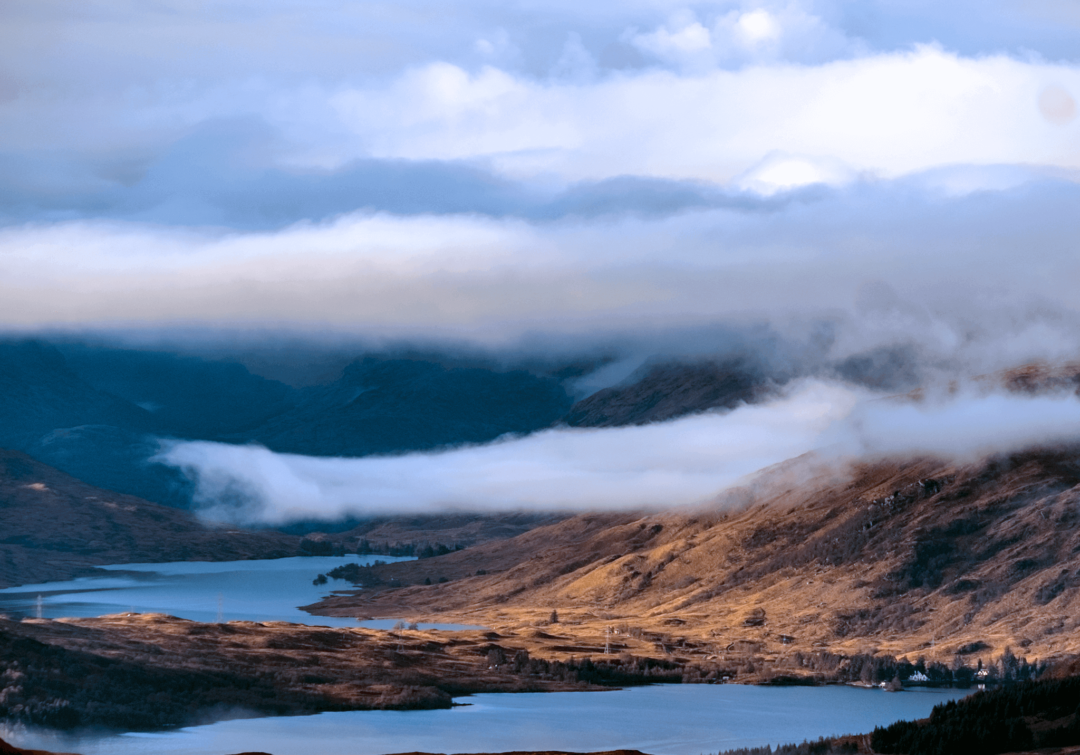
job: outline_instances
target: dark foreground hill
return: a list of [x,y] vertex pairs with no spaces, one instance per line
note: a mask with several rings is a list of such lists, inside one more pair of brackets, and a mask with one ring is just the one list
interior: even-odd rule
[[1080,745],[1080,677],[1026,682],[976,694],[964,699],[936,706],[928,720],[900,722],[876,729],[869,740],[874,751],[891,755],[995,755],[1039,749]]
[[209,528],[190,513],[91,486],[19,452],[0,450],[0,587],[68,578],[95,565],[128,562],[154,562],[188,560],[227,560],[298,555],[300,539],[290,534]]
[[16,747],[0,739],[0,755],[73,755],[69,753],[54,753],[49,751],[24,749]]
[[[646,755],[636,750],[616,750],[590,753],[573,753],[562,751],[537,751],[505,753],[499,755]],[[0,739],[0,755],[71,755],[60,753],[53,753],[40,750],[28,750],[15,747]],[[253,752],[245,752],[236,755],[270,755],[266,753]],[[401,755],[430,755],[432,754],[415,752]],[[320,755],[316,751],[311,755]],[[486,754],[473,754],[477,755],[488,755]]]
[[[500,755],[646,755],[636,750],[616,750],[590,753],[573,753],[562,751],[537,751],[504,753]],[[28,750],[15,747],[0,739],[0,755],[69,755],[71,754],[54,753],[38,750]],[[270,755],[266,753],[247,752],[249,753],[240,753],[237,755]],[[401,755],[430,755],[432,754],[415,752]],[[317,752],[311,755],[319,755]]]

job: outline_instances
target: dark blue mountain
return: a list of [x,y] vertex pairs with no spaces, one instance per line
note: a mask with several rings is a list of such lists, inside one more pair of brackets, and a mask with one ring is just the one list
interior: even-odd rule
[[559,381],[522,370],[500,370],[471,366],[456,366],[420,358],[389,358],[369,355],[348,366],[340,379],[329,385],[301,390],[298,405],[246,433],[237,433],[228,439],[238,442],[252,439],[276,451],[332,456],[357,456],[394,453],[489,441],[508,433],[526,433],[547,427],[560,420],[572,403]]
[[177,471],[149,461],[164,438],[263,444],[275,451],[324,456],[356,456],[398,453],[489,441],[508,433],[526,433],[553,425],[572,404],[559,379],[525,370],[455,362],[434,356],[365,355],[348,365],[338,379],[319,385],[298,388],[255,375],[237,361],[79,343],[15,340],[0,343],[0,447],[18,449],[88,483],[180,508],[191,504],[191,484]]

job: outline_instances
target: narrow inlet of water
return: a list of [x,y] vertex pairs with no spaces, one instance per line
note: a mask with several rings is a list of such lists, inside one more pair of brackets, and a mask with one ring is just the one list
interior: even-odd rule
[[[306,625],[390,628],[398,621],[395,617],[361,621],[355,619],[314,616],[297,608],[317,602],[337,590],[355,589],[349,582],[332,580],[321,586],[312,584],[317,575],[348,563],[367,565],[379,560],[389,562],[412,560],[408,558],[351,555],[343,557],[299,557],[269,560],[120,564],[100,567],[112,573],[67,581],[27,585],[0,590],[0,612],[16,618],[40,616],[44,618],[93,617],[124,612],[161,613],[202,622],[241,620],[261,622],[284,621]],[[419,628],[451,630],[483,627],[449,624],[421,624]]]

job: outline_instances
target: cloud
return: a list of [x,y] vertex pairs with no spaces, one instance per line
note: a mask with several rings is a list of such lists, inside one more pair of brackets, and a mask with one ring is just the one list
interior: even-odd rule
[[682,10],[654,31],[632,34],[631,40],[638,48],[658,59],[690,71],[782,60],[787,62],[816,63],[851,57],[865,51],[863,42],[848,37],[843,31],[829,24],[804,4],[788,3],[784,4],[746,5],[717,13],[714,18],[701,20],[690,10]]
[[395,4],[230,0],[208,6],[183,2],[9,0],[0,9],[0,325],[5,332],[41,330],[338,334],[355,340],[601,353],[613,361],[579,386],[602,385],[654,355],[709,355],[737,348],[781,365],[771,375],[835,374],[893,387],[997,369],[1033,360],[1065,361],[1079,354],[1078,258],[1080,22],[1073,4],[1057,0],[930,3],[726,0],[706,5],[654,0],[613,3],[401,0]]
[[257,121],[240,121],[206,123],[159,155],[87,171],[59,156],[48,158],[0,152],[0,222],[55,222],[81,218],[128,220],[173,225],[222,226],[240,230],[279,229],[305,220],[322,221],[359,210],[407,215],[424,214],[476,214],[546,220],[570,216],[591,217],[608,214],[663,215],[694,207],[764,207],[747,195],[705,183],[625,176],[577,183],[554,189],[507,179],[482,166],[466,161],[415,161],[395,159],[357,159],[332,170],[270,166],[260,160],[258,145],[266,143],[269,134]]
[[859,405],[839,432],[843,437],[841,444],[854,442],[864,455],[892,456],[921,454],[968,460],[981,456],[1012,451],[1034,446],[1050,447],[1080,439],[1080,401],[1073,392],[1052,396],[1020,396],[997,393],[986,395],[965,391],[956,396],[940,396],[921,402],[878,401]]
[[795,157],[775,153],[768,156],[737,180],[737,185],[741,189],[768,196],[806,186],[822,185],[841,186],[851,182],[854,178],[850,170],[835,161],[813,159],[805,157]]
[[[110,219],[241,229],[279,228],[302,220],[319,221],[362,210],[407,214],[473,213],[534,219],[619,212],[661,213],[746,202],[748,193],[772,196],[814,185],[845,186],[855,180],[896,179],[934,171],[1009,166],[1067,177],[1080,169],[1074,101],[1080,94],[1080,67],[1068,58],[1032,55],[1030,43],[957,50],[948,31],[977,23],[1006,33],[1025,28],[1048,39],[1080,32],[1065,6],[1048,1],[1029,8],[1000,0],[987,12],[951,12],[938,3],[905,10],[890,2],[867,2],[857,9],[829,2],[722,2],[705,7],[654,0],[607,4],[462,2],[449,7],[424,0],[405,0],[387,14],[376,4],[229,1],[203,11],[172,1],[146,5],[119,0],[91,0],[75,10],[57,0],[14,0],[0,7],[0,120],[5,139],[0,159],[0,224]],[[920,19],[895,40],[893,19]]]
[[918,454],[962,459],[1020,449],[1035,444],[1049,445],[1080,439],[1080,404],[1075,395],[1033,396],[983,394],[967,391],[917,402],[873,399],[866,392],[835,384],[804,380],[777,401],[644,426],[603,429],[554,429],[490,444],[434,453],[352,459],[333,459],[277,454],[260,447],[194,442],[168,444],[154,460],[181,469],[196,482],[203,515],[218,520],[278,524],[301,519],[331,519],[387,513],[403,514],[451,510],[624,510],[665,508],[706,502],[767,467],[814,451],[835,464],[851,458]]
[[[504,175],[522,178],[553,175],[567,181],[597,180],[623,174],[727,183],[773,152],[839,161],[854,171],[895,177],[949,164],[1025,164],[1080,168],[1072,131],[1055,126],[1042,116],[1035,100],[1052,79],[1064,91],[1080,91],[1080,68],[1017,60],[1002,56],[974,59],[960,57],[929,45],[909,52],[877,55],[810,66],[775,65],[683,75],[655,70],[608,76],[585,85],[533,81],[490,66],[474,72],[445,61],[414,69],[382,87],[349,87],[327,94],[326,104],[316,110],[321,119],[328,110],[338,132],[320,141],[316,152],[301,143],[292,145],[293,160],[341,162],[359,156],[420,160],[482,160]],[[308,134],[326,130],[312,124]]]
[[[0,164],[0,324],[5,330],[126,328],[338,332],[363,338],[498,344],[633,341],[680,347],[720,324],[763,324],[833,361],[875,351],[914,353],[921,370],[1000,367],[1006,359],[1061,359],[1076,351],[1077,122],[1068,109],[1080,92],[1080,68],[1072,58],[1020,53],[1015,45],[949,46],[968,24],[1053,42],[1080,31],[1064,4],[995,2],[988,13],[949,11],[948,4],[869,2],[855,7],[827,2],[722,2],[708,7],[652,0],[613,4],[402,1],[388,14],[381,5],[233,0],[196,13],[188,3],[91,0],[75,12],[57,0],[15,0],[0,7],[0,127],[6,135]],[[889,308],[860,299],[877,281],[896,294]],[[895,32],[896,18],[925,22]]]
[[[237,209],[249,188],[267,206],[291,207],[300,196],[308,220],[372,206],[389,211],[456,212],[460,206],[424,188],[423,173],[434,170],[490,182],[486,206],[513,206],[524,191],[625,178],[709,183],[720,189],[738,189],[747,171],[763,171],[772,156],[783,155],[790,166],[813,166],[814,176],[769,183],[780,189],[851,174],[893,178],[953,165],[1021,165],[1074,170],[1080,167],[1070,103],[1080,94],[1080,71],[1076,64],[1001,53],[963,56],[929,40],[887,52],[860,47],[808,5],[723,7],[714,18],[677,12],[651,30],[626,34],[636,10],[622,17],[607,7],[599,24],[611,26],[603,46],[583,28],[572,28],[573,13],[557,7],[545,74],[523,70],[497,54],[520,36],[501,23],[462,32],[461,48],[489,51],[472,60],[431,41],[430,55],[409,54],[376,75],[332,75],[355,62],[338,33],[321,35],[290,1],[253,12],[252,25],[297,47],[276,53],[228,14],[170,27],[159,13],[104,12],[122,44],[113,51],[103,26],[84,28],[87,19],[61,15],[50,22],[24,7],[24,37],[8,32],[6,96],[0,104],[6,186],[0,186],[0,216],[10,220],[114,217],[251,226],[251,219]],[[605,70],[603,52],[624,37],[667,64]],[[378,200],[379,164],[414,174],[415,200]],[[84,31],[63,60],[12,52],[48,35]],[[192,53],[235,32],[235,39],[206,57]],[[192,203],[225,204],[218,220]],[[367,17],[354,9],[343,14],[343,29]],[[178,56],[176,71],[162,64],[163,49]],[[730,52],[744,62],[737,67],[717,67]],[[382,55],[393,60],[403,32]],[[843,46],[844,53],[814,53],[822,47]]]
[[[1073,283],[1080,274],[1075,244],[1080,228],[1074,208],[1080,189],[1075,183],[1036,178],[1005,190],[946,194],[918,180],[855,184],[839,189],[810,188],[782,199],[728,202],[729,206],[707,206],[654,215],[599,215],[542,221],[462,215],[351,214],[322,223],[299,223],[278,231],[240,232],[96,221],[20,226],[0,230],[0,320],[7,330],[140,328],[275,329],[340,333],[356,337],[503,346],[618,341],[679,348],[695,340],[708,344],[710,327],[763,324],[831,360],[885,346],[910,345],[925,365],[961,372],[986,371],[1036,359],[1073,359],[1080,349]],[[628,182],[584,188],[570,206],[667,202],[655,184]]]
[[[326,459],[275,454],[260,447],[186,442],[167,448],[156,460],[182,469],[198,481],[199,496],[210,518],[232,517],[275,523],[314,517],[337,518],[353,513],[406,513],[444,509],[503,510],[520,508],[601,510],[674,505],[703,500],[747,474],[806,450],[829,425],[850,410],[850,392],[817,384],[787,400],[764,406],[749,406],[726,415],[705,415],[656,425],[611,429],[556,429],[485,445],[440,453],[356,459]],[[228,500],[241,508],[230,512]]]

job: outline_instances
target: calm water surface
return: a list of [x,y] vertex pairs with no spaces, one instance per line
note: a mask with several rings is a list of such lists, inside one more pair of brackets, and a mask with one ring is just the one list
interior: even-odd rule
[[836,734],[864,732],[899,719],[926,717],[933,705],[967,694],[957,690],[888,692],[847,687],[797,688],[764,688],[736,685],[660,685],[607,692],[484,694],[458,700],[472,705],[441,711],[374,711],[238,720],[156,734],[133,734],[75,739],[28,731],[7,732],[6,738],[23,747],[73,751],[88,755],[223,755],[255,750],[281,755],[375,755],[415,751],[451,753],[549,749],[589,751],[631,748],[655,755],[699,755],[732,748],[794,742]]
[[[86,755],[221,755],[255,750],[281,755],[379,755],[416,750],[447,753],[550,749],[580,751],[630,748],[657,755],[697,755],[740,747],[787,743],[836,734],[866,732],[895,720],[925,717],[935,704],[967,694],[953,690],[893,693],[847,687],[799,688],[761,688],[736,685],[664,685],[607,692],[530,694],[484,694],[457,700],[470,705],[439,711],[375,711],[321,714],[316,716],[240,719],[162,733],[97,735],[73,738],[46,731],[0,728],[0,737],[24,747],[76,752]],[[369,563],[380,557],[349,556],[211,563],[129,564],[106,567],[113,575],[0,590],[0,611],[35,616],[40,594],[43,617],[94,616],[127,611],[161,612],[199,621],[227,620],[284,621],[317,625],[356,626],[356,620],[312,616],[296,609],[332,593],[334,585],[313,586],[314,576],[347,562]],[[390,626],[394,618],[362,624]],[[453,630],[461,625],[420,625]]]
[[[341,557],[300,557],[280,559],[221,562],[187,562],[115,565],[100,567],[116,573],[111,576],[94,576],[68,581],[27,585],[0,590],[0,612],[18,616],[37,616],[40,595],[42,618],[92,617],[129,611],[142,613],[159,612],[197,621],[212,622],[219,620],[279,621],[326,626],[367,626],[375,628],[390,628],[397,620],[393,618],[359,622],[355,619],[314,616],[299,610],[297,606],[308,605],[332,594],[334,590],[352,589],[351,583],[332,580],[322,587],[311,584],[316,575],[350,562],[366,565],[378,560],[390,562],[412,559],[381,556],[352,556]],[[420,624],[421,628],[458,629],[475,627],[446,624]]]

